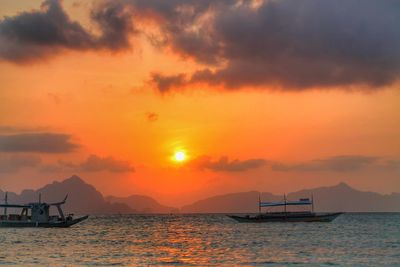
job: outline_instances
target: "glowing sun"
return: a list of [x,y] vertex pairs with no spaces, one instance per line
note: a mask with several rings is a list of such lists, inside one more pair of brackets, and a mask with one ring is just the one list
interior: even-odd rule
[[176,151],[178,152],[175,152],[174,156],[174,160],[178,162],[182,162],[186,159],[186,155],[185,152],[181,151]]

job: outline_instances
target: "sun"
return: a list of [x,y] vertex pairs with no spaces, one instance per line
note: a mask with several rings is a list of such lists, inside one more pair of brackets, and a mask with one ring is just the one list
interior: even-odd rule
[[175,152],[174,156],[174,160],[178,162],[182,162],[185,161],[186,157],[186,155],[184,151],[179,151]]

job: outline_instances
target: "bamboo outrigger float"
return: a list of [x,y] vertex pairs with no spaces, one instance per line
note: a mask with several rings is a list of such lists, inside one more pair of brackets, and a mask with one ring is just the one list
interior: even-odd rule
[[[73,214],[69,214],[68,216],[65,216],[61,207],[61,205],[65,204],[68,194],[63,201],[55,203],[45,203],[41,202],[41,197],[39,194],[39,202],[35,202],[27,204],[22,205],[16,204],[9,204],[7,198],[7,192],[5,198],[5,204],[0,204],[0,208],[4,208],[4,212],[3,215],[0,215],[0,227],[60,227],[64,228],[69,227],[82,221],[88,218],[88,215],[77,218],[73,218]],[[8,214],[7,211],[8,208],[21,209],[20,214]],[[49,211],[51,206],[53,206],[57,208],[59,215],[51,216]]]
[[[314,212],[313,198],[303,198],[296,201],[287,201],[286,196],[284,196],[284,201],[274,202],[261,202],[259,197],[259,214],[254,216],[247,215],[245,216],[229,215],[227,216],[239,222],[331,222],[337,217],[342,214],[342,212],[328,213],[318,213]],[[261,213],[261,208],[266,207],[277,207],[280,206],[284,206],[284,212],[271,212]],[[307,211],[287,211],[287,206],[311,206],[311,210]]]

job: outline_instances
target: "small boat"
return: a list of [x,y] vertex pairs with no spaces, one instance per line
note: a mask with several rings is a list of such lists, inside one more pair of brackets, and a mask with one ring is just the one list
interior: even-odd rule
[[[65,204],[68,194],[63,201],[55,203],[45,203],[41,202],[41,197],[39,194],[39,202],[35,202],[27,204],[22,205],[16,204],[9,204],[7,201],[7,192],[5,198],[5,203],[0,205],[0,207],[4,208],[4,214],[0,216],[0,227],[47,227],[45,228],[53,227],[57,227],[66,228],[83,221],[89,217],[87,215],[82,217],[74,218],[74,215],[72,214],[65,216],[61,207],[61,205]],[[57,208],[59,215],[50,216],[50,208],[52,206]],[[6,209],[21,209],[21,212],[18,214],[8,214]]]
[[[257,223],[266,222],[330,222],[343,213],[341,212],[327,213],[318,213],[314,212],[313,199],[305,198],[300,199],[297,201],[287,201],[284,195],[284,201],[274,202],[262,202],[259,198],[259,214],[253,216],[247,215],[246,216],[228,215],[227,216],[239,222],[253,222]],[[311,210],[307,211],[287,211],[287,206],[311,206]],[[277,212],[269,212],[261,213],[261,208],[266,207],[278,207],[283,206],[285,211]]]

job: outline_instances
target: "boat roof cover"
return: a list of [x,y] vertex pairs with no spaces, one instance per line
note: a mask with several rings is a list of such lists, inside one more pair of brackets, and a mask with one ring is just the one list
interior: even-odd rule
[[276,206],[293,205],[311,205],[312,203],[313,202],[309,199],[301,199],[298,201],[290,201],[268,202],[261,202],[259,203],[260,207],[269,207]]
[[6,208],[30,208],[31,206],[32,205],[27,205],[11,204],[0,204],[0,207],[3,208],[3,207]]

